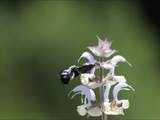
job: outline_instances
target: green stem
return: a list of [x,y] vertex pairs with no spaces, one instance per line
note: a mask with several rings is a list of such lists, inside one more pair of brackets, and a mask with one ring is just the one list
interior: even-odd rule
[[[100,98],[100,102],[103,103],[104,101],[104,96],[103,98],[104,90],[104,86],[101,86],[99,89]],[[104,72],[102,68],[100,68],[100,74],[99,72],[100,76],[100,82],[102,82]],[[107,116],[108,115],[104,114],[104,112],[102,112],[102,118],[100,119],[105,120],[107,120]],[[100,61],[101,62],[103,62],[103,58],[101,56]]]

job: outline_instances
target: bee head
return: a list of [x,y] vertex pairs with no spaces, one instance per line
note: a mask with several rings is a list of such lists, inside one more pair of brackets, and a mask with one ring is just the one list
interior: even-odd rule
[[59,73],[61,81],[65,84],[68,84],[70,81],[73,75],[73,73],[71,71],[63,70]]

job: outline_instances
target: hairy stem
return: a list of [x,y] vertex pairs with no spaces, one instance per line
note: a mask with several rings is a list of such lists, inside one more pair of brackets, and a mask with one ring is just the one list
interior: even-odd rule
[[[99,94],[100,94],[100,101],[102,103],[104,102],[104,95],[103,95],[104,94],[104,86],[102,86],[99,88]],[[102,68],[100,68],[100,73],[99,74],[100,74],[100,82],[102,82],[102,80],[104,76],[103,76],[104,72]],[[107,115],[104,114],[104,112],[102,112],[102,117],[101,118],[102,120],[107,120]],[[103,62],[103,58],[100,58],[100,62]],[[102,106],[102,107],[104,107]],[[102,108],[103,109],[103,108]]]

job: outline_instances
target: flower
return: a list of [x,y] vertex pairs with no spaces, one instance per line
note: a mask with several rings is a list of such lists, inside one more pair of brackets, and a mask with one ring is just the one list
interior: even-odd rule
[[75,95],[79,94],[83,95],[88,99],[86,100],[90,103],[94,101],[96,101],[96,97],[94,91],[91,89],[90,89],[83,85],[80,85],[76,86],[70,93],[69,91],[69,95],[73,92],[77,93],[75,94],[70,98],[73,99]]
[[102,57],[109,57],[117,51],[115,50],[113,50],[110,48],[112,43],[110,41],[106,40],[101,40],[97,35],[98,42],[98,46],[89,46],[88,48],[91,52],[97,56]]
[[104,77],[102,81],[106,82],[104,83],[104,87],[105,86],[109,85],[112,86],[116,84],[117,83],[122,83],[127,81],[123,75],[119,75],[117,76],[113,75],[115,76],[109,74],[109,76],[108,74],[105,78]]
[[131,64],[123,57],[119,55],[114,56],[111,60],[107,60],[107,61],[101,63],[100,65],[101,67],[106,69],[110,71],[108,72],[112,75],[116,74],[115,73],[115,68],[119,62],[127,62],[131,67]]
[[[128,90],[132,89],[131,90],[135,91],[134,90],[131,86],[124,82],[121,82],[117,84],[113,89],[113,98],[112,102],[106,101],[105,101],[103,105],[104,109],[104,113],[108,115],[124,115],[123,109],[128,109],[129,107],[129,101],[127,99],[121,100],[118,99],[118,93],[122,90]],[[107,98],[109,94],[108,95],[108,91],[103,95]],[[128,89],[129,87],[130,89]]]
[[[87,52],[83,52],[81,56],[79,57],[78,62],[79,63],[82,58],[84,58],[88,60],[89,61],[85,64],[95,64],[97,62],[92,55],[92,54],[86,51]],[[93,69],[89,72],[93,74],[94,74],[96,69],[94,66]]]
[[[121,82],[119,83],[114,87],[113,92],[113,97],[117,104],[118,103],[119,103],[118,97],[118,93],[122,90],[128,90],[132,89],[131,90],[135,91],[133,87],[132,87],[126,83],[125,82]],[[129,88],[130,88],[131,89],[129,89]]]
[[102,81],[106,79],[103,79],[101,82],[99,77],[98,79],[94,74],[90,73],[84,73],[86,74],[81,74],[80,77],[81,83],[87,87],[91,89],[96,89],[97,87],[101,87],[105,82],[106,81]]
[[95,64],[96,62],[96,61],[92,55],[92,54],[86,51],[85,52],[84,51],[80,57],[79,57],[78,61],[79,63],[82,58],[86,58],[88,61],[87,65],[88,64]]
[[102,112],[100,107],[98,106],[92,106],[89,104],[85,104],[77,106],[77,111],[79,115],[83,116],[88,115],[88,116],[97,117],[102,115]]
[[83,104],[79,106],[77,106],[77,112],[80,114],[78,115],[85,116],[87,113],[89,116],[93,116],[93,117],[97,116],[101,116],[102,114],[102,113],[101,109],[99,105],[97,105],[96,98],[95,94],[93,90],[88,88],[87,87],[82,85],[79,85],[73,89],[69,94],[71,94],[71,92],[75,92],[75,94],[71,97],[72,99],[75,95],[80,94],[84,95],[85,96]]

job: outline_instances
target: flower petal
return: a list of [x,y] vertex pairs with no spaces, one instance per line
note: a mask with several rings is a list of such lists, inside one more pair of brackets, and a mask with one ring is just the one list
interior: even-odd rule
[[103,62],[99,65],[103,68],[107,69],[111,69],[116,66],[113,65],[113,64],[108,61],[104,62]]
[[104,49],[102,48],[106,49],[110,49],[112,42],[107,40],[108,39],[103,40],[98,36],[96,36],[98,40],[98,47]]
[[104,57],[109,57],[115,53],[119,52],[116,50],[108,49],[110,50],[104,50]]
[[87,48],[95,55],[98,56],[102,56],[102,52],[103,52],[99,47],[95,46],[91,46]]
[[121,82],[119,83],[114,87],[113,92],[113,97],[116,102],[119,102],[118,97],[118,93],[122,90],[127,90],[123,88],[128,87],[134,90],[131,86],[124,82]]
[[126,100],[120,100],[120,101],[122,104],[122,108],[124,109],[128,109],[129,107],[129,101],[125,99]]
[[111,63],[114,65],[118,64],[120,62],[126,62],[131,66],[132,66],[125,58],[119,55],[114,56],[111,60]]
[[81,74],[80,77],[81,83],[85,85],[86,85],[90,82],[88,81],[91,80],[95,78],[95,75],[94,74],[84,73],[86,74]]
[[102,115],[102,111],[101,111],[100,107],[96,106],[97,107],[90,107],[88,110],[88,115],[93,117],[97,117]]
[[80,116],[85,116],[87,114],[86,105],[79,105],[81,106],[77,106],[77,112],[78,112]]
[[107,115],[124,115],[123,108],[121,107],[117,107],[117,108],[108,112],[107,111]]
[[95,89],[102,86],[103,84],[103,82],[89,82],[87,85],[87,87],[91,89]]
[[120,75],[121,76],[113,76],[114,79],[118,82],[126,82],[127,81],[124,76]]
[[109,101],[105,101],[103,104],[103,110],[106,115],[111,109]]
[[87,52],[83,52],[79,59],[78,58],[78,63],[82,58],[86,58],[87,59],[89,64],[95,64],[96,60],[94,58],[91,53]]
[[86,74],[81,74],[80,79],[82,84],[86,86],[91,89],[96,89],[98,87],[102,86],[104,83],[103,79],[101,82],[98,82],[99,80],[98,81],[94,74],[84,73]]
[[105,61],[107,62],[102,62],[100,65],[101,67],[107,70],[109,70],[109,73],[112,75],[116,74],[115,73],[115,65],[114,65],[109,61]]
[[[92,89],[86,88],[88,87],[81,85],[79,85],[73,89],[69,94],[72,92],[77,92],[77,94],[76,95],[80,93],[80,94],[85,95],[89,102],[94,101],[96,101],[96,97],[94,91]],[[72,96],[72,98],[73,98],[73,97]]]
[[111,85],[109,83],[106,87],[105,85],[104,98],[104,102],[109,102],[109,96]]

